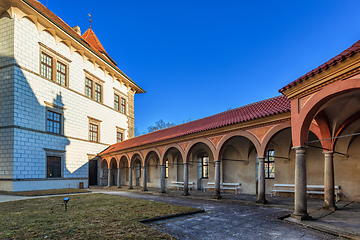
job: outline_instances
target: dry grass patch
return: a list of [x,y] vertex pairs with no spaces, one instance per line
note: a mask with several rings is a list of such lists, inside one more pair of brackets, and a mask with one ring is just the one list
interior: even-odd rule
[[81,189],[67,188],[63,188],[65,189],[58,189],[44,190],[30,191],[12,192],[4,191],[0,191],[0,195],[5,195],[24,196],[34,196],[51,195],[64,194],[79,193],[90,192],[89,190]]
[[121,239],[127,238],[135,239],[171,239],[171,236],[157,231],[154,229],[138,222],[138,220],[196,210],[190,207],[186,207],[163,203],[102,194],[87,194],[83,195],[72,195],[68,204],[68,211],[64,212],[63,197],[56,197],[42,198],[19,201],[0,203],[0,239],[28,239],[32,238],[41,239]]

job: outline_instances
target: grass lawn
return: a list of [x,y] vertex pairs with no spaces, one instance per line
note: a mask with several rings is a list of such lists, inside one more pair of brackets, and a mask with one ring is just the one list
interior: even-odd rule
[[79,195],[70,195],[70,200],[68,204],[68,211],[64,212],[63,200],[63,196],[41,198],[19,201],[0,203],[0,239],[28,239],[32,238],[39,239],[122,239],[126,238],[137,239],[171,239],[171,236],[157,231],[150,227],[138,222],[138,220],[155,217],[196,210],[192,208],[156,202],[102,194],[81,194]]
[[5,195],[24,196],[36,196],[49,195],[64,194],[79,193],[86,192],[90,192],[89,190],[81,189],[67,188],[63,188],[65,189],[56,189],[46,190],[28,191],[14,192],[4,191],[0,191],[0,195]]

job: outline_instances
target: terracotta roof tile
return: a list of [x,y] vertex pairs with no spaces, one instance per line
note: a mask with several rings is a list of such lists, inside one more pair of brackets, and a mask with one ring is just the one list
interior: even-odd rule
[[290,101],[284,96],[279,96],[272,98],[244,106],[214,115],[201,119],[154,132],[147,134],[118,143],[112,145],[102,152],[101,155],[148,144],[162,141],[183,136],[214,129],[252,120],[265,117],[290,111]]
[[335,65],[339,62],[341,62],[359,52],[360,52],[360,40],[354,44],[350,47],[339,54],[325,63],[316,68],[294,81],[290,83],[284,87],[279,90],[280,93],[294,86],[323,71],[324,70],[328,69],[330,67]]

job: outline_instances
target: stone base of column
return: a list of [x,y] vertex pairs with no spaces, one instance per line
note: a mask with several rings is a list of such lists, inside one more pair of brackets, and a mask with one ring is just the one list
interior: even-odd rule
[[265,199],[258,199],[257,198],[256,203],[266,204],[269,202]]
[[308,220],[311,220],[312,218],[311,216],[307,214],[301,215],[299,215],[291,214],[290,217],[300,221],[306,220],[304,221]]
[[118,186],[118,188],[123,188],[120,186]]
[[183,192],[182,196],[189,196],[191,194],[188,192],[184,193]]
[[333,211],[339,210],[338,209],[336,205],[325,205],[324,204],[323,209]]
[[222,199],[222,196],[220,194],[216,194],[211,197],[214,199]]
[[127,188],[130,189],[130,190],[134,188],[132,187]]
[[164,191],[160,190],[159,193],[166,193],[165,189]]
[[147,188],[143,188],[142,191],[148,191],[148,189]]

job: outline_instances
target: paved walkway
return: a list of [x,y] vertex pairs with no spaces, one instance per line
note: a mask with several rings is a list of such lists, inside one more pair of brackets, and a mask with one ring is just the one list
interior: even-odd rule
[[180,239],[292,239],[360,239],[360,203],[342,201],[337,204],[339,210],[332,212],[321,209],[324,200],[318,199],[308,199],[308,208],[313,220],[309,221],[296,221],[286,217],[293,212],[293,198],[289,197],[268,197],[269,204],[263,205],[255,203],[256,196],[247,194],[223,194],[223,199],[219,200],[211,199],[212,193],[205,193],[201,191],[191,191],[191,195],[185,197],[181,195],[181,191],[171,190],[164,194],[158,193],[160,189],[150,188],[148,192],[143,192],[139,189],[132,190],[111,188],[96,188],[91,190],[94,192],[101,192],[110,194],[170,203],[189,206],[204,209],[207,213],[160,221],[151,225],[157,229],[168,233]]

